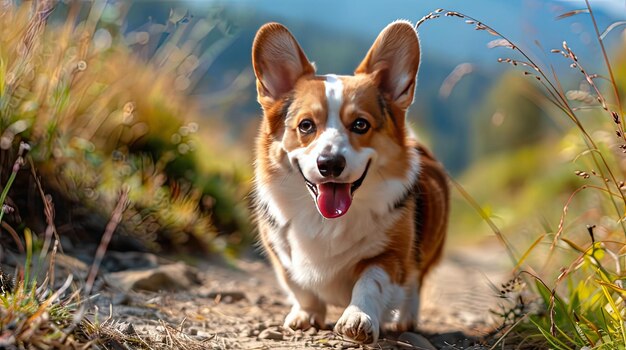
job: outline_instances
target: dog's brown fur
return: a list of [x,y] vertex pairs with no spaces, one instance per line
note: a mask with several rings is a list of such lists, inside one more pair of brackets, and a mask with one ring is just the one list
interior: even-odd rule
[[[360,279],[365,271],[374,266],[386,271],[391,283],[398,285],[416,284],[421,288],[423,279],[441,257],[445,240],[449,207],[449,192],[447,176],[442,166],[424,146],[416,142],[406,131],[405,120],[406,110],[413,100],[414,81],[419,61],[419,46],[415,32],[409,25],[395,25],[380,35],[352,77],[342,77],[344,97],[351,96],[340,111],[341,123],[349,125],[358,117],[367,119],[372,124],[372,131],[365,135],[350,135],[350,144],[356,149],[367,147],[376,149],[379,157],[385,157],[391,165],[377,170],[383,178],[403,178],[416,158],[415,149],[419,155],[419,173],[416,180],[401,201],[395,204],[393,211],[398,217],[385,232],[387,244],[373,255],[365,256],[353,265],[349,274],[344,277],[353,285]],[[327,116],[324,92],[324,77],[319,77],[291,34],[280,24],[268,24],[258,31],[253,48],[253,63],[257,77],[258,100],[265,111],[256,146],[256,188],[271,187],[278,179],[293,175],[295,171],[287,158],[287,153],[294,149],[306,149],[323,131]],[[256,210],[261,240],[283,286],[298,296],[300,307],[310,315],[310,323],[323,327],[326,310],[325,303],[316,291],[310,291],[296,283],[279,258],[278,249],[292,256],[291,246],[276,247],[277,241],[284,242],[287,226],[282,226],[270,212],[269,204],[257,198]],[[403,91],[399,91],[392,78],[400,67],[412,74],[413,80]],[[316,133],[303,135],[296,130],[298,125],[303,118],[312,119],[320,128]],[[409,60],[391,67],[389,62],[397,61],[396,55],[418,58],[415,62]],[[363,334],[355,334],[353,329],[340,331],[356,340],[364,341]],[[287,324],[291,327],[305,328],[310,324],[298,318],[299,324]],[[382,294],[384,287],[379,280],[374,281]],[[297,111],[287,118],[288,109]],[[257,190],[256,196],[264,195]]]

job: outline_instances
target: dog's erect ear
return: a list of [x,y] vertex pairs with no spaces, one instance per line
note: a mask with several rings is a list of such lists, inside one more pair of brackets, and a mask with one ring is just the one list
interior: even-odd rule
[[412,103],[420,57],[420,48],[417,33],[409,21],[396,21],[387,26],[379,35],[364,59],[355,71],[356,74],[363,73],[375,75],[382,93],[391,101],[404,110]]
[[258,98],[260,103],[276,101],[293,89],[297,80],[304,75],[314,74],[315,70],[313,66],[308,60],[296,40],[286,27],[278,23],[269,23],[262,26],[257,33],[252,48],[252,62],[257,81]]

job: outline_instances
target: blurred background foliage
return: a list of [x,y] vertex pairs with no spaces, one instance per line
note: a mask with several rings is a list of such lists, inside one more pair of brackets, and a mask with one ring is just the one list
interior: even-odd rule
[[122,25],[129,3],[85,2],[56,3],[41,1],[21,5],[5,4],[0,17],[0,113],[2,182],[6,184],[20,140],[30,144],[33,163],[26,166],[8,195],[16,208],[10,224],[19,228],[30,227],[41,233],[45,226],[42,199],[31,171],[40,179],[46,192],[52,191],[59,234],[75,244],[97,242],[123,188],[128,188],[131,207],[126,211],[119,235],[120,247],[155,250],[210,251],[236,247],[249,238],[251,230],[244,198],[248,190],[250,171],[243,153],[228,148],[220,139],[224,126],[203,116],[197,102],[188,92],[207,48],[199,44],[212,30],[228,37],[225,21],[207,19],[190,25],[185,13],[171,12],[163,23],[152,23],[143,31],[123,32]]
[[[557,21],[556,16],[585,3],[529,0],[506,5],[486,0],[461,5],[449,0],[436,3],[396,0],[386,6],[370,0],[362,9],[326,0],[314,4],[279,0],[271,3],[253,0],[233,2],[162,1],[4,2],[1,21],[0,76],[3,182],[8,178],[19,140],[31,143],[34,168],[46,192],[52,191],[60,233],[77,243],[89,238],[97,242],[122,187],[128,186],[133,206],[125,213],[119,246],[158,250],[247,252],[254,237],[246,196],[250,185],[253,141],[260,116],[250,64],[250,47],[255,32],[263,22],[278,21],[288,25],[320,72],[351,73],[383,26],[397,18],[408,18],[414,22],[436,6],[446,6],[471,14],[498,28],[548,66],[553,66],[573,102],[588,106],[579,112],[587,126],[610,139],[610,121],[594,113],[594,98],[584,86],[582,77],[548,49],[561,46],[563,39],[580,48],[577,53],[590,71],[604,70],[588,18],[579,15]],[[565,201],[584,180],[572,174],[590,166],[587,157],[578,157],[585,148],[573,125],[547,100],[541,86],[508,65],[497,64],[496,59],[508,55],[507,48],[486,48],[491,36],[464,28],[462,23],[445,20],[420,27],[422,58],[415,103],[408,117],[420,137],[429,144],[448,169],[506,234],[523,246],[542,233],[556,230]],[[22,172],[22,185],[11,190],[9,197],[19,210],[9,218],[13,226],[43,231],[42,203],[28,165]],[[492,232],[461,196],[454,196],[451,245],[492,236]],[[617,77],[626,75],[624,36],[619,27],[605,38]],[[598,5],[595,16],[602,27],[619,19],[619,2],[606,1]],[[590,215],[601,194],[583,191],[571,208]],[[571,221],[575,232],[585,233],[585,223],[611,221],[598,213],[596,217]]]

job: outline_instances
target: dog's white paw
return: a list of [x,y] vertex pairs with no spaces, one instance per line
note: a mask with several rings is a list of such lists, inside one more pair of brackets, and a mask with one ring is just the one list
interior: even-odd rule
[[323,328],[324,324],[324,317],[315,313],[311,313],[304,310],[300,309],[300,307],[294,306],[286,317],[283,326],[285,328],[289,328],[295,330],[305,330],[311,328],[312,326],[318,328]]
[[334,327],[335,332],[360,343],[369,344],[377,342],[380,330],[378,319],[367,314],[361,311],[358,307],[351,305],[344,312]]

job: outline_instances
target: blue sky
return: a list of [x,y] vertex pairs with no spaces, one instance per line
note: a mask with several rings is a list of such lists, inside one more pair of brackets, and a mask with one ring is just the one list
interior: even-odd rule
[[[582,52],[599,52],[589,16],[580,15],[557,21],[557,16],[570,10],[585,8],[585,2],[580,0],[553,1],[549,0],[475,0],[469,1],[447,0],[389,0],[385,1],[371,0],[350,1],[330,0],[303,1],[285,0],[233,0],[226,2],[217,1],[213,2],[255,11],[289,26],[290,23],[303,21],[333,31],[338,35],[356,35],[372,41],[385,25],[399,18],[406,19],[415,22],[428,13],[438,8],[458,11],[474,17],[502,32],[517,44],[534,52],[539,56],[543,55],[538,48],[535,41],[541,43],[544,52],[561,45],[564,40]],[[499,56],[500,52],[488,53],[485,44],[494,38],[484,33],[477,33],[458,19],[445,18],[422,25],[420,31],[423,50],[439,57],[449,56],[450,60],[457,62],[475,61],[477,57],[479,66],[487,57],[491,62]],[[626,20],[626,0],[591,0],[592,7],[596,10],[598,23],[601,31],[616,20]],[[620,37],[614,32],[607,40],[608,45]],[[588,57],[592,62],[596,57]]]

